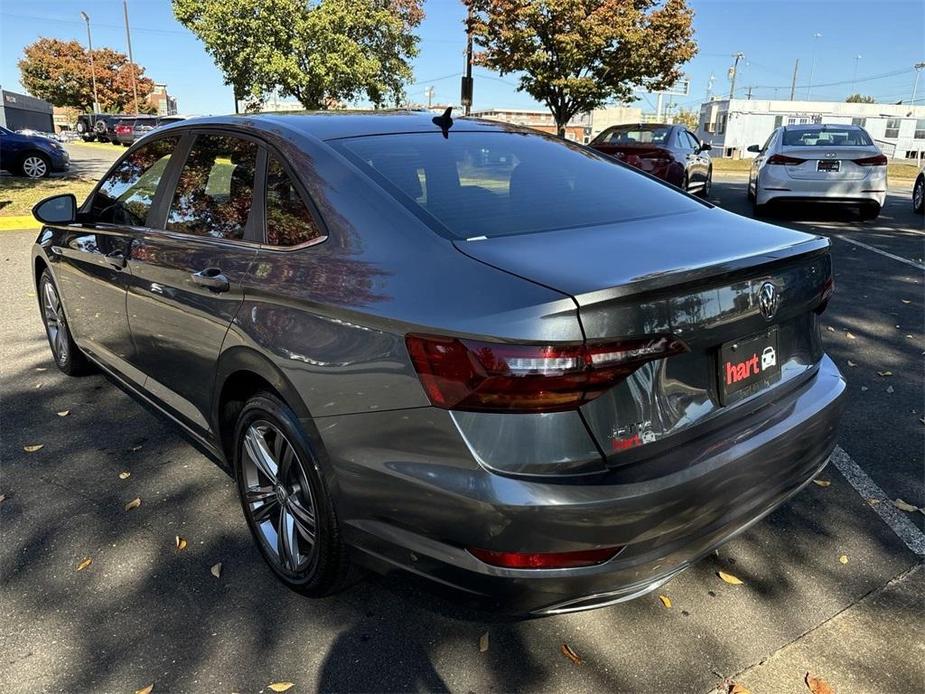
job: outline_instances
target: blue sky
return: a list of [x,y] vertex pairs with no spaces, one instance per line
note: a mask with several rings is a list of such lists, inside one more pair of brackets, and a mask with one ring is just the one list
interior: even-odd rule
[[[700,53],[685,69],[691,79],[691,96],[677,99],[685,107],[695,108],[705,98],[711,74],[714,94],[728,95],[727,71],[737,50],[745,54],[737,80],[737,96],[744,96],[746,87],[753,85],[753,98],[787,98],[794,60],[800,58],[799,85],[807,85],[815,42],[814,84],[844,83],[812,88],[813,98],[843,100],[849,91],[857,62],[856,90],[888,103],[910,98],[914,76],[912,64],[925,60],[925,1],[811,0],[797,3],[772,0],[689,0],[696,13],[695,26]],[[169,0],[129,0],[134,57],[155,81],[167,83],[170,93],[178,98],[181,112],[193,114],[223,113],[234,109],[230,90],[197,39],[173,18]],[[79,14],[82,9],[91,16],[94,46],[126,50],[121,0],[0,0],[0,87],[20,92],[18,62],[24,46],[43,35],[86,42],[86,28]],[[462,30],[463,7],[459,0],[425,0],[426,19],[420,28],[421,52],[414,64],[415,83],[407,89],[411,99],[425,101],[425,88],[434,86],[436,102],[457,100],[465,39]],[[475,107],[538,107],[528,95],[516,91],[516,78],[475,69]],[[656,100],[651,95],[640,95],[640,106],[651,110]],[[925,103],[925,77],[921,78],[917,104]],[[798,90],[798,99],[806,95],[806,88]]]

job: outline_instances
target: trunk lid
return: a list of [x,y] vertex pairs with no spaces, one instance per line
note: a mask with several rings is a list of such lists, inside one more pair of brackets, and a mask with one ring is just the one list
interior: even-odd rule
[[592,144],[593,148],[648,173],[655,175],[671,162],[672,156],[669,151],[659,146],[647,144],[622,144],[618,145],[606,143]]
[[[856,146],[852,147],[836,147],[815,146],[805,147],[786,146],[781,148],[781,153],[787,156],[795,157],[806,160],[798,165],[788,165],[783,167],[791,178],[802,180],[842,181],[865,179],[873,167],[857,165],[854,160],[875,156],[881,153],[876,148]],[[836,166],[838,170],[819,170],[821,161],[823,167]]]
[[[604,453],[622,462],[642,454],[629,449],[655,447],[665,438],[735,412],[751,411],[745,404],[761,401],[764,396],[810,371],[822,357],[817,312],[824,303],[824,292],[832,274],[827,239],[757,222],[715,208],[599,227],[455,242],[460,251],[490,265],[571,295],[578,305],[583,329],[588,342],[670,333],[687,343],[690,352],[645,364],[628,379],[580,408],[586,423]],[[770,331],[774,332],[780,374],[776,382],[722,398],[720,355],[723,347]],[[769,321],[759,311],[759,293],[764,284],[772,283],[780,298],[776,314]]]

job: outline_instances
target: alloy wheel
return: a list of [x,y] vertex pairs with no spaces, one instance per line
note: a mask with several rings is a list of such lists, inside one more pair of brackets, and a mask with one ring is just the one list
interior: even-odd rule
[[913,201],[914,209],[918,211],[922,210],[925,203],[925,179],[920,178],[915,185],[913,193]]
[[279,428],[265,420],[258,420],[250,424],[243,439],[242,463],[245,509],[269,558],[274,560],[279,570],[288,575],[303,574],[317,559],[317,537],[316,506],[305,470],[296,450]]
[[35,155],[31,155],[26,157],[23,161],[22,166],[22,170],[25,175],[30,178],[42,178],[47,174],[48,170],[47,164],[43,158]]
[[62,306],[56,290],[53,284],[46,280],[43,285],[42,293],[43,297],[43,310],[46,328],[55,359],[60,364],[66,362],[69,356],[68,335],[66,322]]

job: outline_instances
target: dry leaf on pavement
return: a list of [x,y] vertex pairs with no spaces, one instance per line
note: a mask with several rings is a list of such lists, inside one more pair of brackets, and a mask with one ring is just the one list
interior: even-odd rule
[[138,508],[141,504],[141,499],[137,497],[125,504],[124,509],[125,511],[129,511]]
[[888,371],[878,371],[878,376],[885,377],[889,377],[893,375],[892,372],[887,370]]
[[856,367],[857,365],[856,363],[848,359],[847,364],[850,367]]
[[919,508],[915,506],[906,502],[900,498],[898,498],[893,501],[893,505],[897,508],[903,511],[910,512],[915,512]]
[[56,412],[57,416],[61,417],[65,417],[69,415],[71,411],[67,410],[63,410],[63,411]]
[[855,340],[857,338],[852,333],[848,332],[846,334],[847,339]]
[[76,566],[75,571],[81,571],[89,567],[92,563],[92,558],[88,557],[83,560]]
[[480,636],[479,645],[479,651],[482,653],[487,652],[489,648],[489,634],[487,631]]
[[135,694],[151,694],[154,688],[154,683],[140,689],[136,690]]
[[1,503],[6,500],[6,495],[4,494],[0,494],[0,503]]
[[186,539],[182,537],[177,535],[175,539],[175,545],[178,552],[183,550],[187,548],[188,543]]
[[142,449],[143,447],[141,444],[133,446],[129,449],[129,452],[136,452]]
[[560,650],[562,654],[572,661],[575,665],[579,665],[583,662],[581,656],[576,653],[568,644],[563,642],[561,645]]
[[820,487],[824,488],[830,486],[831,482],[828,480],[819,479],[815,479],[814,478],[813,483]]
[[216,578],[220,578],[222,570],[222,564],[223,563],[219,562],[214,564],[210,569],[211,574]]
[[737,577],[731,574],[722,571],[718,571],[717,575],[725,582],[732,585],[742,585],[743,581]]
[[274,692],[284,692],[288,690],[294,686],[294,683],[290,682],[276,682],[267,686]]
[[131,473],[127,471],[122,471],[124,472],[119,473],[119,478],[123,480],[128,479],[131,475]]
[[835,694],[835,690],[822,678],[814,676],[807,672],[804,679],[805,683],[812,694]]
[[848,559],[847,555],[843,554],[839,556],[839,562],[842,564],[846,564],[848,563]]
[[748,690],[745,686],[735,682],[734,682],[729,686],[728,694],[751,694],[750,690]]
[[667,596],[663,595],[659,595],[658,598],[662,604],[666,608],[671,608],[672,604],[671,599]]
[[835,332],[835,328],[831,326],[827,326],[827,331],[834,332]]
[[27,445],[23,447],[23,450],[28,453],[32,453],[37,451],[43,448],[45,444],[34,444],[32,445]]
[[909,300],[905,299],[901,299],[901,302],[904,304],[909,304],[912,302]]

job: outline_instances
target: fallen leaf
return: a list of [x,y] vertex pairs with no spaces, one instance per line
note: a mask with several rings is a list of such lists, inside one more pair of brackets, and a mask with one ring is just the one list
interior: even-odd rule
[[129,450],[129,452],[136,452],[142,449],[143,445],[135,445],[137,446],[132,446]]
[[822,678],[814,676],[807,672],[804,679],[807,686],[812,694],[835,694],[834,689]]
[[154,683],[151,684],[138,690],[136,690],[135,694],[151,694],[154,688]]
[[43,372],[47,370],[47,368],[45,367],[36,367],[35,371],[39,372]]
[[911,302],[911,300],[903,299],[901,299],[901,302],[904,304],[910,304]]
[[915,506],[906,502],[900,498],[898,498],[893,501],[893,505],[897,508],[903,511],[909,512],[913,512],[919,509]]
[[872,506],[876,505],[880,503],[880,499],[874,498],[872,497],[867,499],[868,504]]
[[861,392],[865,392],[870,389],[869,388],[865,386],[861,386],[860,388]]
[[659,595],[658,598],[665,608],[671,608],[672,604],[671,599],[667,596],[663,595]]
[[122,471],[124,472],[119,473],[119,478],[123,480],[128,479],[131,475],[131,473],[127,471]]
[[176,551],[181,551],[187,548],[188,543],[186,539],[180,536],[176,536],[175,543],[176,547]]
[[275,692],[284,692],[293,687],[295,683],[289,682],[276,682],[268,685],[269,689]]
[[563,642],[560,648],[561,653],[569,659],[576,665],[580,665],[582,662],[581,656],[576,653],[568,644]]
[[27,445],[23,447],[23,450],[28,453],[32,453],[37,451],[43,448],[45,444],[34,444],[32,445]]
[[877,376],[885,377],[889,377],[893,375],[891,371],[879,371]]
[[835,332],[835,328],[831,326],[827,326],[827,331],[834,332]]
[[852,333],[848,332],[847,331],[846,336],[848,339],[855,340],[856,338]]
[[127,503],[126,503],[124,507],[125,511],[129,511],[138,508],[141,504],[141,499],[137,497]]
[[853,368],[854,367],[858,366],[857,365],[856,363],[850,360],[848,360],[847,363],[848,366]]
[[813,483],[820,487],[829,487],[832,483],[828,480],[819,479],[815,479],[814,478]]
[[480,636],[479,645],[479,651],[482,653],[487,652],[489,648],[489,634],[487,631]]
[[0,503],[1,503],[6,500],[6,495],[4,494],[0,494]]
[[718,571],[717,575],[725,582],[732,585],[741,585],[744,583],[739,578],[731,574],[722,571]]
[[728,694],[751,694],[750,690],[748,690],[745,686],[735,682],[732,682],[728,691]]
[[889,393],[893,393],[894,391],[893,385],[892,387],[891,385],[886,388],[886,392]]
[[843,554],[841,555],[840,555],[838,561],[842,564],[846,564],[848,563],[848,559],[847,555]]
[[92,563],[92,558],[88,557],[79,563],[76,567],[75,571],[81,571],[89,567]]
[[222,570],[222,564],[223,563],[219,562],[214,564],[210,569],[211,574],[216,578],[220,578]]
[[65,417],[69,415],[71,411],[67,410],[63,410],[56,413],[58,417]]

